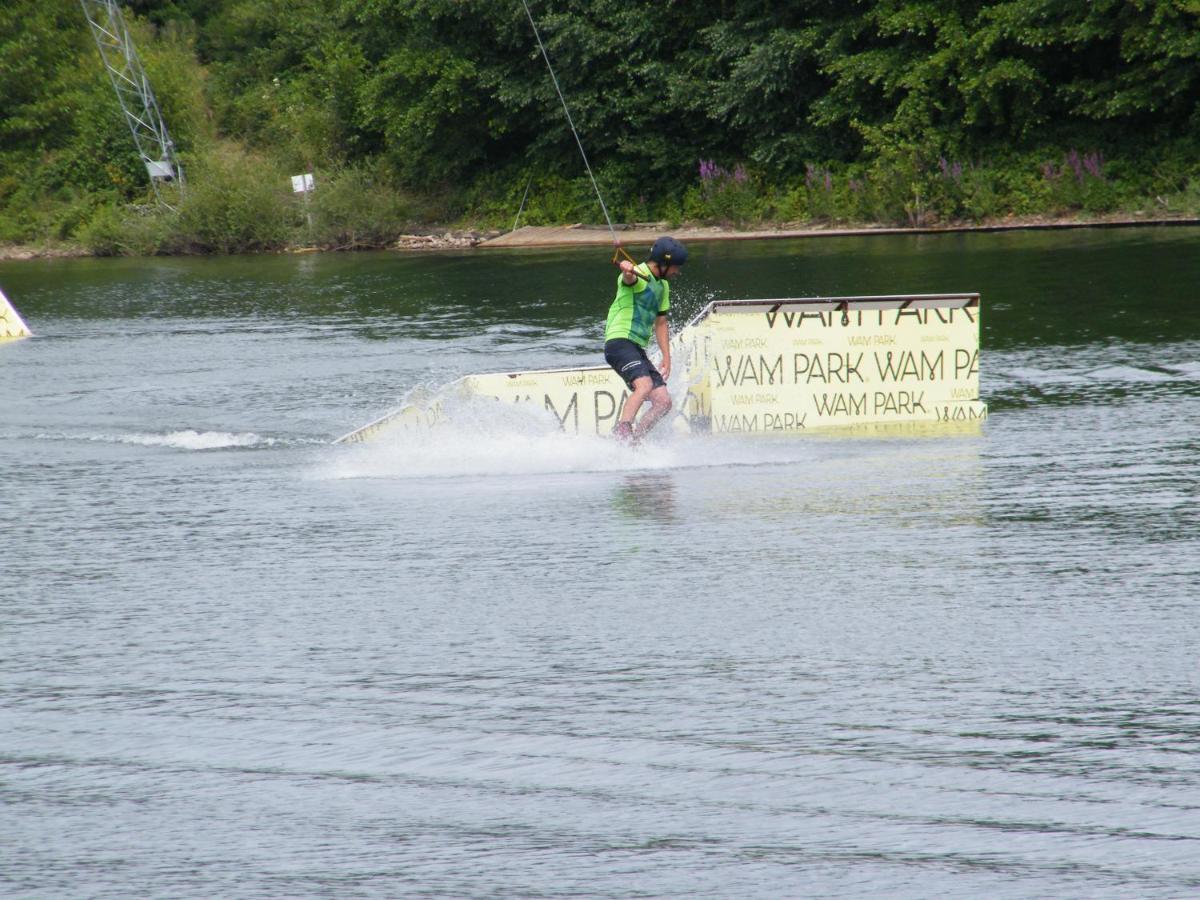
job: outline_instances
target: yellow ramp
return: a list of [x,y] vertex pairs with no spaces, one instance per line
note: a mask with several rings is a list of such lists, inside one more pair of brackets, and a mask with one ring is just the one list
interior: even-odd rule
[[0,340],[15,338],[27,337],[32,335],[25,323],[4,294],[0,289]]
[[[826,431],[958,430],[962,425],[978,425],[988,413],[979,396],[980,295],[969,293],[714,301],[675,334],[672,341],[673,376],[669,385],[675,402],[674,428],[692,432],[790,434]],[[348,443],[367,441],[386,431],[426,430],[451,419],[468,424],[481,410],[463,403],[473,398],[544,410],[569,434],[608,434],[627,396],[623,382],[607,366],[574,369],[468,375],[432,393],[409,397],[403,406],[337,440]]]

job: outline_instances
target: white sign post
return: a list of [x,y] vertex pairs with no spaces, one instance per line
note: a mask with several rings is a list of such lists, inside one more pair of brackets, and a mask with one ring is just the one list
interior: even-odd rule
[[304,199],[305,211],[310,241],[312,237],[312,219],[311,212],[309,208],[309,195],[315,188],[314,178],[312,173],[308,173],[301,175],[296,175],[291,177],[293,193],[303,194]]

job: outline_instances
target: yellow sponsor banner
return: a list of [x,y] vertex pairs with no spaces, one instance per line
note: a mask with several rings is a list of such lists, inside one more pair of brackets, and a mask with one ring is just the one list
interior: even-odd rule
[[563,431],[574,434],[606,434],[610,432],[629,393],[622,379],[608,366],[586,368],[469,375],[455,381],[434,393],[408,398],[406,405],[341,438],[338,442],[358,442],[368,440],[385,431],[425,430],[448,421],[467,421],[479,415],[479,407],[469,402],[482,399],[541,413],[546,420],[556,422]]
[[[714,302],[677,333],[672,342],[673,371],[669,386],[675,402],[674,426],[677,430],[720,433],[793,433],[825,428],[889,428],[979,422],[987,413],[978,396],[978,295],[911,296]],[[366,441],[385,431],[425,430],[447,421],[470,423],[482,413],[471,401],[484,399],[537,412],[572,434],[609,434],[629,393],[621,378],[606,365],[585,368],[468,375],[434,392],[411,395],[404,406],[337,440],[341,442]]]
[[462,379],[466,390],[472,396],[491,397],[502,403],[531,405],[553,416],[562,430],[572,434],[597,434],[610,432],[629,393],[622,379],[608,366],[581,369],[474,375]]
[[978,421],[986,416],[986,406],[979,401],[979,303],[976,295],[941,295],[887,298],[844,298],[716,304],[707,319],[708,339],[706,343],[710,424],[712,433],[789,432],[899,424]]
[[12,338],[31,337],[31,333],[20,316],[4,294],[0,290],[0,340]]

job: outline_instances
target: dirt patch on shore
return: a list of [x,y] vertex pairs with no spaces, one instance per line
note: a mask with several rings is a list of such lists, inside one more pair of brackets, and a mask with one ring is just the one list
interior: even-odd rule
[[56,246],[35,246],[0,244],[0,260],[25,260],[47,258],[64,258],[85,257],[94,255],[82,247]]
[[[664,223],[616,227],[616,237],[622,245],[650,244],[657,238],[668,234],[684,241],[763,240],[770,239],[981,232],[1153,226],[1200,225],[1200,219],[1192,217],[1124,216],[1078,218],[1016,217],[978,224],[950,223],[926,226],[897,226],[867,225],[854,227],[806,223],[786,223],[773,227],[749,230],[718,226],[689,226],[669,227]],[[568,226],[526,226],[479,243],[482,248],[546,247],[603,244],[612,245],[613,235],[605,225],[576,224]]]

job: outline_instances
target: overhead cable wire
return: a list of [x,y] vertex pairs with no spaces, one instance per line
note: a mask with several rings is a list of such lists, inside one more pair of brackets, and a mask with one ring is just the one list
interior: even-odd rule
[[526,0],[521,0],[530,23],[542,55],[545,61],[568,122],[579,148],[585,167],[590,178],[615,245],[619,245],[619,241],[597,182],[591,168],[581,140],[570,113],[568,106],[530,10]]

